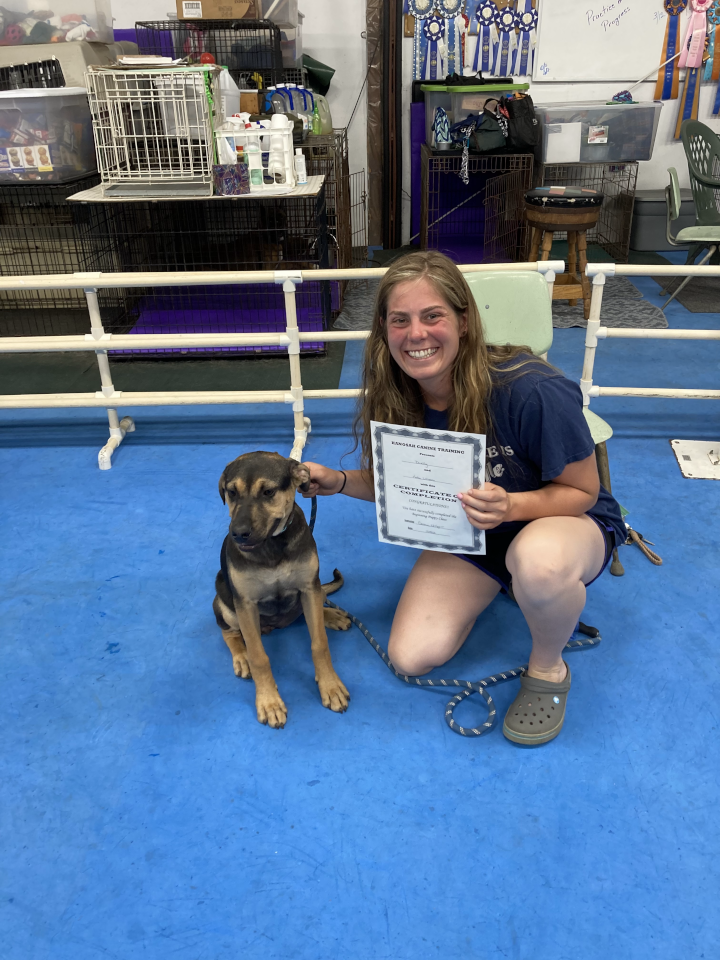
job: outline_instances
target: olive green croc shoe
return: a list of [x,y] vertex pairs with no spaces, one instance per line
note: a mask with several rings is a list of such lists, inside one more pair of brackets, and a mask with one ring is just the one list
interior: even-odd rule
[[571,685],[571,674],[566,663],[567,675],[563,681],[555,683],[532,677],[523,672],[520,679],[521,689],[506,714],[503,726],[503,733],[505,737],[516,743],[530,746],[543,744],[555,738],[562,728],[565,714],[567,695]]

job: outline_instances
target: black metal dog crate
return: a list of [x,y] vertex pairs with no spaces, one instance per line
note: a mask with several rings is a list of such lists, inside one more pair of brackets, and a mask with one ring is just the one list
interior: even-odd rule
[[66,86],[61,64],[55,57],[45,60],[22,63],[0,67],[0,91],[6,91],[33,88],[57,88]]
[[[603,194],[604,198],[596,226],[587,231],[587,244],[599,244],[617,262],[628,262],[634,203],[639,165],[637,161],[625,162],[614,162],[551,164],[543,164],[541,168],[542,181],[543,185],[568,185],[594,189]],[[564,239],[567,234],[556,232],[555,239]]]
[[459,263],[523,261],[527,255],[527,227],[524,215],[524,193],[532,187],[533,154],[470,154],[468,161],[468,184],[460,178],[462,159],[461,152],[435,154],[424,144],[421,153],[422,177],[422,193],[420,243],[422,249],[438,249]]
[[[3,183],[0,187],[0,276],[32,276],[86,271],[90,252],[87,230],[88,222],[87,212],[74,210],[67,198],[79,190],[90,188],[100,183],[99,175],[94,173],[66,183],[30,182]],[[27,290],[0,291],[0,336],[66,335],[89,332],[90,322],[83,290]],[[104,315],[113,324],[127,312],[124,293],[117,290],[101,290],[98,297]],[[117,270],[117,262],[111,249],[100,251],[92,249],[94,268],[105,272]]]
[[[122,272],[290,270],[328,268],[327,222],[324,187],[314,196],[252,198],[217,197],[198,200],[103,200],[100,190],[82,195],[71,204],[87,232],[89,254],[86,270],[102,270],[110,255]],[[215,286],[139,288],[128,292],[124,315],[102,315],[106,331],[119,333],[280,332],[285,330],[284,297],[281,284],[228,285]],[[330,281],[299,283],[296,295],[300,331],[327,330],[332,310]],[[192,353],[248,354],[276,352],[282,348],[266,346],[227,348]],[[179,350],[155,351],[140,350],[113,354],[117,356],[177,354]],[[303,353],[323,353],[324,342],[302,344]]]
[[199,63],[202,53],[211,53],[217,64],[227,67],[231,75],[239,86],[246,87],[253,73],[260,72],[266,83],[283,82],[283,72],[280,29],[269,20],[244,20],[173,20],[138,22],[135,27],[139,53],[185,58],[191,63]]

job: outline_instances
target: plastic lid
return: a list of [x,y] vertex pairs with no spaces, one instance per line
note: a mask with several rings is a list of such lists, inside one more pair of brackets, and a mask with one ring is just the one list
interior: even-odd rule
[[517,84],[494,84],[475,85],[463,85],[459,86],[422,84],[420,89],[424,92],[430,92],[471,93],[491,92],[506,91],[524,91],[529,89],[529,84],[525,83]]
[[302,149],[301,147],[297,147],[295,151],[296,155],[302,156],[303,154]]
[[15,99],[61,96],[77,96],[82,95],[87,96],[87,90],[83,87],[65,87],[61,88],[35,88],[15,90],[0,91],[0,97]]

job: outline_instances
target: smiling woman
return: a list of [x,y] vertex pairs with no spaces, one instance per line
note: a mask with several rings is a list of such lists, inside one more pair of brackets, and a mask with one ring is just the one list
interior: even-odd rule
[[401,674],[420,675],[447,661],[461,648],[476,619],[500,591],[511,589],[530,627],[533,643],[527,673],[522,676],[520,693],[506,715],[503,731],[510,740],[531,746],[552,740],[562,728],[571,675],[560,653],[572,634],[585,602],[585,587],[602,573],[624,528],[618,504],[599,483],[592,439],[582,413],[582,397],[578,386],[522,346],[487,347],[479,311],[467,283],[455,265],[439,252],[413,253],[393,263],[379,286],[372,329],[365,350],[362,397],[354,429],[362,451],[361,469],[344,474],[311,462],[308,496],[343,494],[373,501],[371,421],[487,435],[486,481],[482,488],[456,492],[470,525],[487,532],[485,556],[422,552],[406,584],[396,610],[389,643],[389,656]]

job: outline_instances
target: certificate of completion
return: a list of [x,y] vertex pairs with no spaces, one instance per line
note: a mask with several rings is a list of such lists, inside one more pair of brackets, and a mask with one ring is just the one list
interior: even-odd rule
[[485,471],[485,436],[400,426],[372,421],[371,425],[377,519],[380,541],[422,549],[454,553],[485,554],[485,534],[471,525],[456,494],[483,487]]

